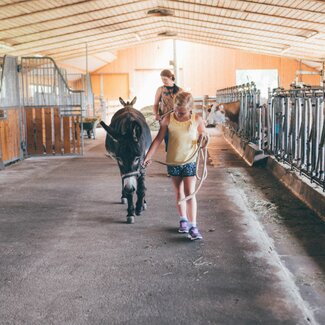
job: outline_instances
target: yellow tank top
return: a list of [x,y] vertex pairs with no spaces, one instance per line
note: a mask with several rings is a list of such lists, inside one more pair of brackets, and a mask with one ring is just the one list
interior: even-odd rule
[[169,164],[181,165],[185,162],[187,163],[196,161],[196,154],[190,161],[186,162],[194,153],[197,147],[198,132],[197,131],[198,124],[196,121],[195,116],[193,113],[190,120],[182,122],[176,120],[173,112],[170,116],[170,121],[168,127],[168,136],[169,134],[166,162]]

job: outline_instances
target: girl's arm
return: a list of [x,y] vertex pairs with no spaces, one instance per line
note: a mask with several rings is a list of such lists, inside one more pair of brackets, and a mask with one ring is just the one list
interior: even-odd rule
[[159,112],[158,112],[160,97],[161,99],[161,87],[159,87],[156,92],[155,97],[155,99],[153,107],[153,114],[155,115],[155,119],[158,120],[160,120]]
[[199,136],[200,135],[205,134],[206,132],[205,124],[201,116],[196,115],[196,120],[198,124],[198,128],[197,128]]
[[152,158],[159,146],[164,138],[167,131],[168,126],[169,122],[169,115],[168,117],[163,119],[160,124],[160,128],[158,133],[151,145],[146,155],[145,159],[143,163],[144,167],[145,167],[151,164]]
[[[198,128],[197,128],[199,136],[198,140],[198,144],[201,140],[202,136],[204,136],[208,137],[208,133],[206,131],[204,120],[203,121],[202,117],[197,115],[196,118],[196,120],[198,124]],[[205,142],[208,143],[208,141]]]

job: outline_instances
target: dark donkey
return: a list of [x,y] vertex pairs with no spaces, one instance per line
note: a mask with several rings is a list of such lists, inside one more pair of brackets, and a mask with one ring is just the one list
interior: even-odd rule
[[[116,159],[119,167],[122,179],[122,204],[127,200],[128,206],[127,223],[134,223],[134,213],[139,216],[146,207],[145,196],[146,187],[145,186],[145,171],[142,165],[146,153],[152,141],[150,130],[142,113],[132,107],[136,101],[136,97],[130,102],[125,103],[122,98],[118,98],[124,107],[116,112],[113,117],[110,125],[108,127],[102,120],[100,123],[107,132],[105,145],[108,153]],[[135,190],[137,194],[137,200],[135,209],[133,202],[133,194]]]

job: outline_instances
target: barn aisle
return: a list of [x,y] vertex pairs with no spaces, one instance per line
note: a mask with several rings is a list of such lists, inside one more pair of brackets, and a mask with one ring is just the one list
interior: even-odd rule
[[[191,242],[177,232],[178,221],[176,217],[171,182],[162,166],[153,163],[147,173],[148,209],[131,225],[125,224],[126,208],[120,204],[120,177],[115,163],[105,157],[104,134],[100,129],[95,140],[86,141],[86,156],[77,158],[31,158],[0,171],[0,324],[93,324],[318,324],[325,323],[325,313],[321,310],[325,299],[324,277],[325,227],[313,213],[293,197],[262,168],[248,168],[230,148],[217,130],[213,130],[209,153],[210,157],[209,176],[198,196],[200,228],[204,237],[203,241]],[[162,149],[157,159],[163,159]]]

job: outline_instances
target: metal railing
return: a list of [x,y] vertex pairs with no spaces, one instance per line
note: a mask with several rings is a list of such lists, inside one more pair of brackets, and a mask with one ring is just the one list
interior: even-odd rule
[[70,89],[82,91],[84,91],[85,118],[86,117],[94,117],[96,116],[95,107],[95,101],[94,94],[92,89],[92,85],[91,78],[89,73],[85,74],[78,73],[67,73],[66,70],[60,69],[61,72],[68,84]]
[[245,84],[218,90],[216,91],[216,100],[218,104],[223,104],[227,115],[227,110],[229,111],[230,104],[239,103],[238,123],[232,123],[228,121],[228,126],[234,130],[241,138],[258,145],[259,149],[264,149],[265,145],[265,131],[267,127],[266,106],[260,104],[260,92],[256,87],[255,82]]
[[0,60],[0,109],[5,111],[7,109],[18,108],[21,106],[20,103],[19,86],[18,67],[17,57],[5,56]]
[[277,159],[290,165],[292,169],[298,170],[302,174],[308,177],[312,182],[316,182],[325,189],[325,119],[324,90],[322,87],[298,86],[293,85],[288,91],[278,87],[269,93],[268,105],[259,105],[259,92],[256,88],[254,83],[223,89],[217,91],[217,99],[218,104],[224,103],[227,112],[227,106],[236,102],[240,103],[239,115],[237,128],[230,123],[228,126],[242,138],[257,145],[268,154],[274,155]]
[[77,91],[70,89],[67,82],[62,73],[52,58],[48,57],[37,58],[33,57],[23,57],[21,60],[22,86],[23,92],[23,106],[36,108],[39,107],[59,107],[61,115],[69,116],[76,115],[84,115],[85,107],[84,91]]
[[297,170],[324,187],[325,183],[324,173],[325,167],[325,152],[324,148],[325,136],[324,99],[324,92],[323,88],[317,87],[309,87],[305,86],[300,88],[293,88],[289,90],[285,90],[280,88],[275,89],[269,94],[268,113],[269,126],[268,131],[268,144],[267,149],[269,153],[273,154],[276,158],[289,164],[292,168]]

